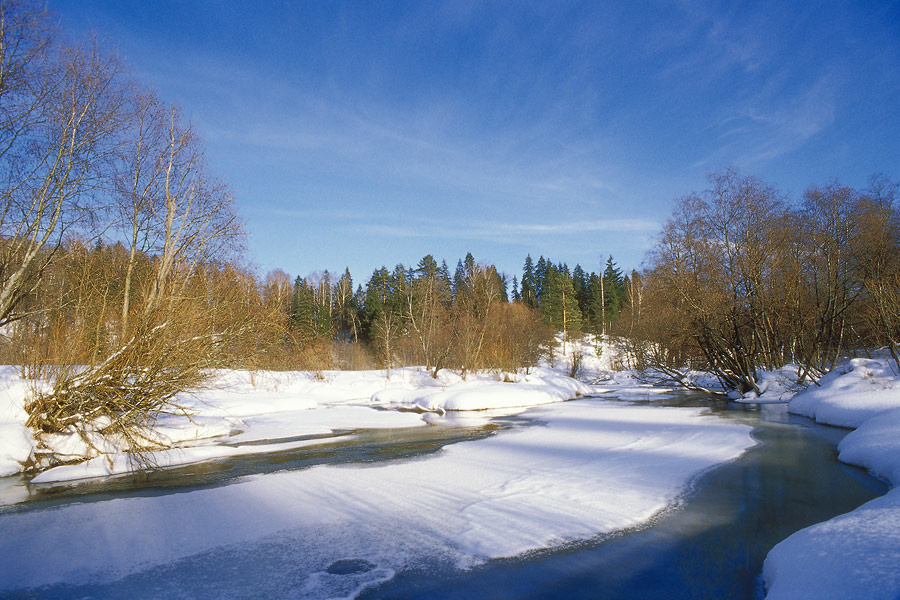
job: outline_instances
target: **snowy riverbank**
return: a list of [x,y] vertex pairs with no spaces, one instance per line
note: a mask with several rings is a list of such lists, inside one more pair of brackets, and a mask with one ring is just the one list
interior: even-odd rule
[[[436,379],[420,368],[403,368],[390,371],[331,372],[265,372],[225,371],[217,374],[209,389],[180,397],[178,401],[190,415],[161,415],[153,433],[174,448],[150,454],[151,461],[163,468],[228,457],[288,450],[316,443],[315,437],[359,428],[389,428],[426,426],[420,412],[521,408],[568,400],[593,391],[590,387],[548,368],[535,369],[528,375],[473,374],[465,380],[451,371],[442,371]],[[18,473],[36,448],[35,440],[24,425],[26,417],[23,407],[29,384],[19,379],[15,368],[6,367],[0,373],[0,476]],[[126,452],[98,436],[92,442],[102,453],[93,452],[77,434],[45,436],[42,441],[60,455],[73,458],[95,455],[89,461],[48,469],[32,480],[35,484],[129,473],[130,467]]]
[[[192,418],[165,416],[157,430],[177,447],[153,456],[160,466],[175,466],[254,453],[273,453],[322,443],[347,430],[427,427],[436,423],[487,421],[492,414],[522,414],[541,423],[454,445],[414,460],[328,466],[246,477],[229,485],[174,494],[121,498],[0,514],[0,590],[19,590],[50,586],[38,595],[155,596],[144,587],[170,577],[172,591],[185,584],[180,573],[206,573],[204,597],[241,597],[232,578],[215,583],[221,562],[249,564],[244,592],[269,597],[351,597],[406,570],[437,564],[466,566],[639,526],[674,502],[703,471],[737,457],[754,443],[748,426],[707,415],[705,409],[623,404],[596,399],[562,403],[581,394],[613,394],[620,399],[652,400],[669,389],[641,384],[631,373],[609,371],[615,350],[606,346],[600,357],[584,342],[584,373],[580,382],[564,376],[568,359],[524,374],[476,374],[465,380],[448,371],[433,379],[421,368],[360,372],[285,373],[221,372],[213,388],[181,399],[193,412]],[[795,533],[770,551],[763,574],[770,598],[900,597],[900,495],[900,379],[886,361],[856,360],[791,399],[790,410],[829,425],[857,428],[840,443],[840,460],[865,468],[895,487],[887,494],[850,513]],[[17,473],[35,446],[22,407],[27,388],[13,367],[0,370],[0,474]],[[50,469],[33,480],[43,485],[128,472],[127,458],[111,446],[108,452],[83,463]],[[788,370],[763,376],[763,402],[785,402],[794,395]],[[73,435],[50,440],[57,450],[82,451]]]
[[900,596],[900,435],[900,378],[895,367],[886,360],[853,359],[848,365],[829,374],[820,381],[820,387],[812,387],[796,395],[790,402],[789,410],[828,425],[855,428],[838,446],[840,461],[867,469],[893,487],[886,495],[871,501],[854,511],[800,531],[774,547],[765,561],[764,574],[769,600],[810,598],[818,600],[856,598],[895,600]]

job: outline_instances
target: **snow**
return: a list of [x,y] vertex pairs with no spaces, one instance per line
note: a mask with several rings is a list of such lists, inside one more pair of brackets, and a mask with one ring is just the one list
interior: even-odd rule
[[25,426],[27,416],[24,409],[24,402],[28,390],[27,383],[17,378],[14,367],[0,367],[0,380],[5,380],[11,382],[6,386],[0,386],[0,477],[14,474],[20,472],[23,468],[23,464],[32,453],[35,443],[30,429]]
[[[461,567],[639,526],[672,503],[699,474],[721,462],[733,459],[754,444],[749,427],[703,414],[703,409],[628,405],[596,399],[534,407],[527,412],[542,425],[508,430],[482,440],[449,445],[434,455],[366,467],[341,465],[249,477],[229,486],[161,496],[123,498],[0,515],[0,590],[10,590],[62,583],[113,582],[150,569],[174,569],[188,560],[193,568],[212,569],[217,561],[234,553],[257,553],[273,543],[289,546],[284,570],[304,579],[294,583],[308,598],[350,594],[402,570],[431,561],[449,562]],[[331,587],[347,580],[329,576],[327,568],[335,560],[361,560],[371,565],[348,590]]]
[[764,568],[764,576],[768,589],[767,599],[839,599],[856,598],[894,600],[900,596],[900,496],[895,488],[885,496],[871,501],[852,512],[802,530],[777,545],[768,554]]
[[803,415],[825,424],[853,428],[858,427],[872,417],[892,409],[900,408],[900,381],[888,361],[877,359],[851,359],[845,368],[835,370],[822,378],[819,382],[819,386],[810,387],[793,398],[790,403],[790,412]]
[[[155,436],[176,448],[147,454],[152,463],[164,468],[249,454],[290,450],[317,443],[311,436],[327,436],[336,432],[367,428],[398,428],[428,425],[420,411],[476,411],[531,406],[563,401],[592,392],[591,387],[549,369],[536,369],[531,375],[485,373],[472,375],[466,380],[446,370],[435,379],[423,368],[392,369],[389,377],[384,371],[344,372],[325,372],[321,374],[230,371],[218,372],[211,388],[177,399],[191,415],[162,415],[154,428]],[[69,457],[92,456],[89,461],[47,469],[33,479],[32,483],[46,483],[130,473],[129,453],[97,435],[92,441],[103,453],[93,455],[79,435],[72,433],[44,437],[44,442],[58,453]],[[5,474],[19,472],[35,446],[24,426],[25,413],[23,409],[24,383],[17,380],[6,386],[13,416],[5,421],[11,433],[0,442],[0,450],[10,456]],[[397,408],[419,411],[401,413]]]
[[377,403],[405,405],[420,408],[427,411],[469,411],[534,406],[567,400],[580,395],[594,393],[592,388],[572,378],[547,373],[545,368],[540,376],[536,375],[523,378],[512,376],[516,380],[507,382],[485,381],[458,383],[444,390],[436,391],[426,388],[401,390],[395,387],[374,393],[372,400]]
[[849,598],[894,599],[900,597],[900,509],[900,433],[900,380],[888,360],[852,359],[846,366],[823,377],[817,386],[800,393],[790,401],[789,410],[827,424],[857,428],[842,440],[838,448],[840,461],[865,468],[891,485],[892,489],[886,495],[871,501],[854,511],[797,532],[771,549],[765,562],[764,575],[769,600],[807,598],[820,600]]
[[[243,591],[265,596],[350,597],[403,571],[440,563],[462,567],[641,526],[673,504],[702,471],[734,458],[753,444],[749,427],[704,414],[701,409],[663,407],[642,403],[662,398],[673,389],[643,384],[633,372],[614,370],[624,362],[620,347],[585,340],[562,347],[556,362],[527,373],[479,373],[464,378],[445,370],[435,379],[422,367],[362,372],[289,373],[218,371],[212,388],[178,398],[192,416],[162,416],[155,433],[175,446],[151,456],[162,467],[303,448],[361,429],[423,427],[434,424],[480,426],[501,415],[523,414],[539,424],[506,430],[485,439],[451,445],[416,459],[366,465],[327,466],[241,478],[231,485],[182,493],[131,497],[0,514],[0,591],[51,585],[121,585],[124,596],[141,589],[141,582],[171,578],[177,592],[178,573],[205,573],[212,597],[241,597],[234,579],[220,581],[221,564],[257,564]],[[893,485],[892,491],[852,512],[797,532],[770,550],[762,573],[769,598],[899,598],[900,590],[900,378],[888,360],[855,359],[797,394],[795,365],[759,377],[760,392],[737,400],[743,402],[790,402],[789,410],[828,425],[855,428],[839,445],[839,460],[864,468]],[[32,382],[20,380],[15,367],[0,367],[0,476],[19,473],[37,446],[25,423],[24,404]],[[94,439],[104,453],[82,463],[46,470],[32,481],[43,484],[127,473],[127,453],[109,441]],[[78,436],[63,434],[43,439],[56,451],[76,456],[88,451]],[[582,353],[581,382],[564,376],[577,352]],[[632,405],[602,400],[602,393],[633,401]],[[562,402],[582,395],[596,396],[576,402]]]

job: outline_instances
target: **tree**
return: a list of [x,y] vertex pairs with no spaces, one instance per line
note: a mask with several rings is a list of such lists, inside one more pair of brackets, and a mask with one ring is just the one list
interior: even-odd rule
[[519,291],[518,281],[516,276],[513,276],[512,285],[512,298],[514,302],[519,302],[523,299]]
[[117,138],[122,121],[121,108],[123,93],[120,63],[112,57],[101,52],[96,45],[74,46],[65,42],[60,34],[51,27],[49,14],[37,6],[24,2],[11,1],[0,4],[0,186],[0,327],[26,315],[19,310],[25,300],[39,285],[42,275],[59,251],[67,234],[79,228],[86,229],[98,209],[95,199],[117,144]]
[[602,279],[602,285],[603,316],[604,320],[603,324],[603,328],[604,333],[609,329],[609,325],[617,319],[623,304],[625,293],[624,282],[621,271],[615,264],[611,255],[610,255],[607,260]]
[[523,302],[528,306],[535,309],[537,305],[536,279],[534,266],[530,254],[527,254],[523,268],[523,273],[521,283],[521,297]]
[[419,262],[410,285],[406,289],[404,309],[409,327],[416,340],[416,344],[426,368],[433,369],[432,374],[436,378],[438,372],[445,364],[450,354],[451,346],[450,331],[448,326],[449,312],[447,308],[451,295],[450,287],[442,276],[433,255],[427,255]]
[[363,326],[367,338],[374,345],[382,363],[389,372],[393,365],[397,340],[402,332],[402,318],[403,302],[400,287],[406,282],[405,269],[399,264],[392,275],[383,267],[375,271],[367,284],[364,307]]
[[566,342],[573,336],[580,336],[582,329],[582,317],[572,279],[566,274],[566,270],[550,265],[545,282],[542,287],[541,310],[546,322],[554,329],[563,333],[563,337]]
[[348,267],[335,285],[334,294],[335,327],[339,336],[349,341],[357,342],[359,338],[359,329],[357,299],[354,295],[353,281]]
[[[47,380],[47,386],[35,392],[26,407],[30,427],[48,434],[74,427],[88,444],[96,432],[119,439],[138,462],[146,449],[161,445],[160,440],[148,436],[149,427],[161,412],[177,410],[176,395],[205,381],[211,367],[222,365],[227,349],[247,331],[248,313],[241,308],[242,276],[222,263],[237,258],[242,230],[228,190],[206,172],[201,141],[192,128],[183,124],[176,108],[166,108],[123,76],[118,62],[94,45],[83,47],[68,46],[42,28],[47,16],[15,3],[3,3],[0,22],[2,75],[0,104],[2,115],[0,150],[4,178],[0,260],[0,324],[28,316],[17,309],[42,281],[42,274],[63,254],[67,238],[78,232],[92,232],[109,198],[116,198],[116,220],[107,231],[120,232],[128,245],[126,261],[117,251],[114,268],[106,269],[104,246],[98,243],[90,254],[72,244],[69,256],[82,266],[85,279],[64,287],[64,295],[42,308],[66,320],[54,324],[45,318],[40,326],[56,349],[36,373]],[[68,327],[91,330],[87,366],[83,344],[61,345]]]

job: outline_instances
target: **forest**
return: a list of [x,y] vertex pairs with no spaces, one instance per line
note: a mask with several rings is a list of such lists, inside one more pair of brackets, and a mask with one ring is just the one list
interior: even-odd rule
[[525,257],[522,273],[509,276],[468,253],[451,273],[447,263],[427,254],[413,266],[381,267],[357,285],[348,269],[338,277],[324,271],[303,277],[276,270],[260,278],[243,249],[245,232],[232,192],[208,169],[199,132],[180,112],[137,81],[118,58],[95,40],[75,43],[56,30],[46,12],[29,4],[3,3],[0,36],[0,195],[0,351],[4,363],[22,365],[23,373],[38,383],[27,407],[31,428],[48,433],[104,421],[104,433],[126,436],[134,448],[148,442],[141,432],[160,414],[179,410],[178,393],[201,386],[215,368],[290,370],[368,369],[420,365],[436,376],[440,370],[513,372],[532,368],[543,357],[553,358],[557,343],[589,333],[616,337],[628,348],[629,366],[691,385],[690,369],[715,373],[725,391],[758,392],[758,370],[795,364],[798,380],[816,380],[847,355],[885,348],[900,365],[900,231],[896,206],[897,183],[875,174],[865,189],[856,190],[835,180],[808,188],[799,199],[791,199],[767,182],[729,167],[710,174],[707,191],[678,198],[642,270],[623,274],[610,255],[599,273],[545,258]]

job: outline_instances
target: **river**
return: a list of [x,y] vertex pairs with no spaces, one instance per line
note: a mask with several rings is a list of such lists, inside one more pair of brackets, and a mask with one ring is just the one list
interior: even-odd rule
[[[853,509],[886,491],[886,487],[860,470],[837,462],[836,445],[847,431],[823,426],[787,414],[784,405],[743,406],[710,401],[696,395],[676,394],[659,404],[710,406],[720,417],[751,424],[758,444],[735,461],[719,466],[700,477],[679,504],[642,528],[513,559],[495,560],[464,572],[445,564],[398,574],[385,584],[365,590],[361,598],[760,598],[763,594],[759,577],[767,550],[795,531]],[[89,502],[127,496],[159,495],[226,485],[247,475],[306,468],[318,464],[354,464],[406,459],[433,452],[447,444],[480,439],[500,429],[532,425],[527,412],[522,416],[496,418],[487,423],[468,424],[466,419],[448,419],[445,424],[402,430],[347,431],[323,440],[323,445],[270,455],[258,455],[159,472],[147,478],[122,478],[60,486],[29,486],[16,477],[0,480],[0,497],[9,502],[2,511],[28,511],[74,502]],[[35,591],[21,597],[114,597],[150,585],[161,572],[156,569],[106,585],[58,586]],[[256,556],[250,563],[239,553],[221,563],[223,573],[234,573],[234,596],[253,595],[252,577],[240,578],[266,562],[265,556]],[[179,588],[178,577],[192,577],[192,560],[164,570],[169,583],[158,592],[167,596]],[[366,564],[334,564],[334,573],[351,577],[367,568]],[[183,585],[184,598],[192,596]]]

